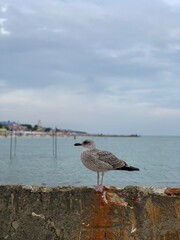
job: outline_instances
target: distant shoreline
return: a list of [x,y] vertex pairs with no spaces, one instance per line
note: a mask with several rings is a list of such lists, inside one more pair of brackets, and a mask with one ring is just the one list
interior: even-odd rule
[[[57,132],[57,137],[74,137],[72,138],[80,137],[140,137],[140,135],[134,134],[126,135],[110,134],[58,134]],[[15,133],[13,133],[13,137],[14,136],[22,138],[24,137],[27,138],[35,137],[39,138],[52,137],[54,136],[51,134],[38,133],[36,134],[24,134],[20,135]],[[0,138],[7,138],[11,137],[11,134],[6,134],[8,135],[0,135]]]
[[140,137],[140,135],[136,134],[125,135],[111,134],[88,134],[85,136],[96,137]]

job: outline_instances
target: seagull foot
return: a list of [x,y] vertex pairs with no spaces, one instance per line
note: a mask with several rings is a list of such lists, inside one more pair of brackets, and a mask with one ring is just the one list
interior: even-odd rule
[[103,185],[99,185],[95,186],[96,193],[97,192],[103,192]]

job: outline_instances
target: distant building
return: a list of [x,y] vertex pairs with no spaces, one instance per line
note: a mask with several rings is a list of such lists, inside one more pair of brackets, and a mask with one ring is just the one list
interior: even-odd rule
[[16,130],[20,131],[24,131],[25,128],[19,124],[13,121],[1,121],[0,123],[2,126],[8,130],[11,130],[9,131],[13,130],[18,131]]
[[0,131],[0,136],[7,136],[8,132],[6,128],[1,128]]
[[14,122],[7,120],[9,121],[1,121],[0,124],[4,127],[9,130],[12,130],[17,124],[18,123]]
[[43,129],[42,125],[41,120],[38,120],[37,127],[37,131],[39,132],[43,131]]

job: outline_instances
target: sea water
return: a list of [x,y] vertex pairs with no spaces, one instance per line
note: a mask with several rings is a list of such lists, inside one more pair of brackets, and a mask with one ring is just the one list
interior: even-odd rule
[[[164,187],[180,187],[180,137],[171,137],[144,136],[140,137],[77,137],[76,140],[71,137],[57,137],[57,159],[53,155],[53,139],[50,137],[18,137],[16,143],[16,151],[15,148],[15,141],[13,138],[12,153],[12,159],[10,159],[10,138],[0,138],[0,184],[42,185],[53,186],[63,185],[84,186],[91,186],[96,184],[96,173],[85,168],[80,159],[80,154],[83,149],[82,147],[75,147],[73,143],[81,142],[87,138],[96,141],[97,148],[113,152],[116,156],[125,161],[129,164],[140,169],[140,171],[131,172],[123,171],[110,171],[105,174],[104,181],[104,185],[108,185],[122,187],[129,185]],[[16,154],[14,155],[14,150]]]

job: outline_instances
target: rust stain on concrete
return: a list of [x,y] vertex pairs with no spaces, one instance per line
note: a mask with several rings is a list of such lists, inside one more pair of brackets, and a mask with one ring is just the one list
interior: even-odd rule
[[56,240],[180,240],[180,198],[179,194],[180,189],[167,189],[156,192],[151,189],[153,188],[133,187],[118,188],[114,187],[104,187],[103,193],[97,193],[93,188],[83,187],[57,187],[51,188],[45,187],[5,186],[0,186],[0,239],[19,240],[27,239],[32,240],[36,239],[41,240],[47,239]]
[[180,197],[180,188],[167,188],[165,191],[166,194],[169,195],[179,195]]

